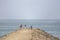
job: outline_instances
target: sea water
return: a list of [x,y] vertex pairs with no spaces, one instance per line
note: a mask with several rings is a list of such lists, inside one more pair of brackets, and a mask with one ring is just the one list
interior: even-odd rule
[[2,37],[2,36],[14,31],[20,28],[19,26],[22,24],[23,25],[23,29],[25,24],[27,28],[30,28],[31,25],[33,28],[39,28],[46,31],[47,32],[52,35],[60,38],[60,20],[35,20],[37,19],[31,20],[26,20],[14,19],[7,19],[3,20],[0,20],[0,37]]

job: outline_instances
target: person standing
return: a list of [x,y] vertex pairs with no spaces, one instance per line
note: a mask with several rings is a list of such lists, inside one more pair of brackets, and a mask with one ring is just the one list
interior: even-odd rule
[[26,24],[24,26],[26,29]]
[[32,25],[31,28],[32,30]]
[[21,23],[20,28],[22,28],[22,24]]
[[25,23],[24,28],[26,29],[27,28]]

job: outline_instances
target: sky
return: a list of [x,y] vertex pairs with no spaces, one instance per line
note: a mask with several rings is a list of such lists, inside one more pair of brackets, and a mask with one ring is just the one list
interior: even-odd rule
[[0,19],[60,19],[60,0],[0,0]]

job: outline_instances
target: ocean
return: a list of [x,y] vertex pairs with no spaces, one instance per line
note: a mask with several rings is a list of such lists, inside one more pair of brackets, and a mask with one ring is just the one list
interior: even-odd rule
[[59,38],[60,38],[60,20],[43,20],[33,19],[35,20],[29,19],[28,20],[22,19],[23,20],[17,19],[5,19],[3,20],[4,19],[0,20],[0,37],[2,37],[2,36],[14,31],[20,28],[19,26],[22,24],[24,28],[24,26],[25,24],[27,28],[30,28],[31,25],[33,28],[39,28],[43,30],[44,30],[50,34]]

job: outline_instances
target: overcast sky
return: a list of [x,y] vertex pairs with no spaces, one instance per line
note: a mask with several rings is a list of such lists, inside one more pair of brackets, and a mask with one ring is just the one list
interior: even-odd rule
[[0,19],[60,19],[60,0],[0,0]]

